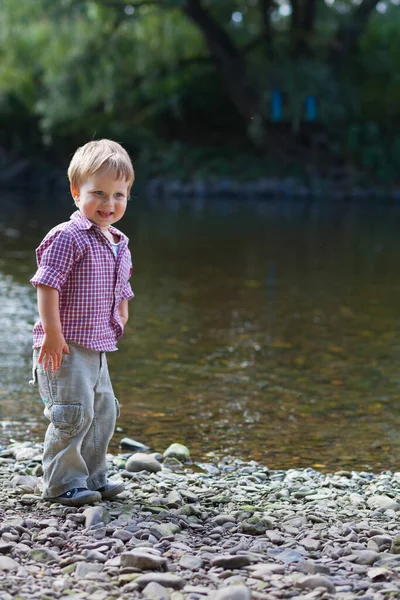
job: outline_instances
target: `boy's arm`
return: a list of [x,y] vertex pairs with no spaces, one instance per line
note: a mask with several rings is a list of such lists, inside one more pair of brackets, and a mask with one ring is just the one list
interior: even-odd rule
[[38,285],[37,290],[39,314],[45,334],[38,359],[38,364],[44,363],[44,369],[47,371],[51,362],[53,372],[57,371],[61,365],[62,355],[63,351],[69,354],[69,349],[62,332],[59,309],[59,293],[57,289],[44,285]]
[[121,321],[124,326],[125,326],[127,321],[128,321],[129,315],[128,303],[128,299],[123,299],[120,303],[118,307],[118,314]]

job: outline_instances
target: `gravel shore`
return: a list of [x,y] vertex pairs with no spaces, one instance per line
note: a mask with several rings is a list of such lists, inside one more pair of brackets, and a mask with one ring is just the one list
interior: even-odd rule
[[41,499],[41,445],[27,442],[0,448],[0,600],[106,600],[146,598],[152,600],[204,600],[294,599],[387,600],[400,598],[400,473],[384,472],[379,474],[351,471],[323,474],[311,469],[271,470],[257,463],[228,459],[219,462],[184,465],[171,455],[152,455],[128,453],[109,457],[111,478],[125,478],[126,490],[112,501],[103,502],[91,507],[72,508],[46,502]]

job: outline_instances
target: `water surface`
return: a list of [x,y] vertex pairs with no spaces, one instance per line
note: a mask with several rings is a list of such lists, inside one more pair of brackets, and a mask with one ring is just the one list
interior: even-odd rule
[[[208,461],[215,455],[259,460],[274,469],[309,465],[324,470],[347,468],[363,470],[398,469],[400,460],[400,332],[400,248],[399,233],[400,209],[395,206],[368,207],[318,202],[277,200],[257,204],[223,201],[171,201],[162,203],[133,199],[120,226],[130,238],[135,271],[132,283],[137,298],[130,304],[131,316],[118,352],[109,355],[110,372],[123,411],[111,450],[117,451],[120,439],[126,435],[148,444],[154,450],[163,451],[173,440],[188,444],[195,460]],[[51,226],[68,219],[73,208],[65,193],[53,198],[7,195],[3,197],[6,218],[1,225],[0,292],[1,301],[0,338],[0,440],[41,440],[47,424],[37,392],[29,387],[32,324],[37,317],[35,293],[28,280],[35,270],[34,249]]]

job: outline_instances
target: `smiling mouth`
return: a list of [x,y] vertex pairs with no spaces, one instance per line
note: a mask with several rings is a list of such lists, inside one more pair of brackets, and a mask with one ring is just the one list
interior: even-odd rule
[[112,212],[98,211],[98,215],[99,213],[100,217],[105,218],[110,218],[113,214]]

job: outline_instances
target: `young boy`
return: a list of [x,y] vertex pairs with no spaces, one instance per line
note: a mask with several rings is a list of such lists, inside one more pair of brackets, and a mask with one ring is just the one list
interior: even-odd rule
[[71,193],[78,210],[72,214],[70,220],[55,227],[46,235],[36,252],[38,269],[31,282],[37,289],[40,320],[34,326],[33,380],[38,382],[40,394],[45,405],[44,415],[51,421],[45,435],[43,461],[44,499],[70,506],[78,506],[113,497],[123,491],[124,483],[107,480],[106,451],[114,430],[119,407],[113,392],[106,361],[106,351],[114,351],[128,319],[128,300],[134,296],[129,281],[132,271],[131,255],[128,246],[128,238],[112,225],[123,217],[134,178],[134,172],[128,153],[117,143],[109,140],[91,141],[77,150],[71,161],[68,171]]

